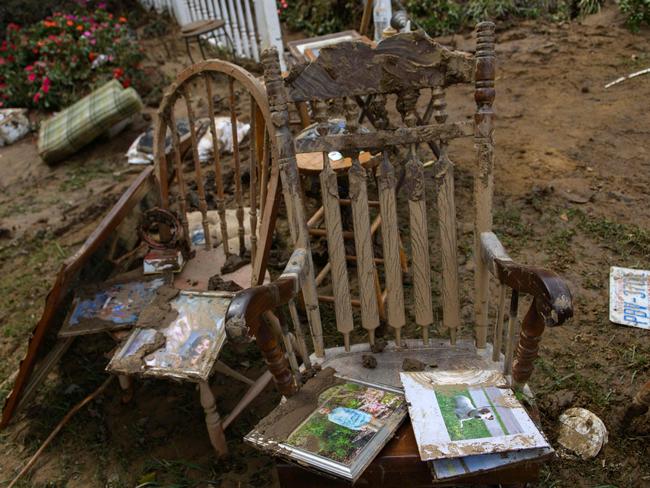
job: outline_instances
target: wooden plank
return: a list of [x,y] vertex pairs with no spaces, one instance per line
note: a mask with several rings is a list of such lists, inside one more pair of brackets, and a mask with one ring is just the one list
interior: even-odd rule
[[245,245],[244,211],[243,206],[243,196],[241,176],[241,167],[239,145],[237,131],[237,117],[235,105],[235,100],[234,79],[229,77],[229,106],[231,122],[231,130],[233,145],[234,179],[235,181],[235,192],[237,208],[236,214],[238,222],[239,250],[240,257],[246,252]]
[[342,230],[337,176],[330,164],[328,154],[323,152],[323,169],[320,175],[320,179],[328,248],[329,260],[327,264],[331,269],[331,281],[335,300],[334,305],[337,330],[343,335],[346,351],[350,346],[350,334],[353,329],[353,322],[349,283]]
[[412,256],[413,290],[416,323],[421,329],[423,341],[427,345],[429,337],[428,332],[434,321],[432,300],[429,247],[428,224],[424,181],[424,169],[422,163],[413,152],[406,165],[406,185],[409,207],[409,221]]
[[229,238],[227,228],[224,193],[223,174],[222,166],[220,156],[221,149],[217,135],[214,117],[215,111],[211,80],[208,75],[204,75],[204,81],[207,95],[210,126],[212,140],[216,190],[215,201],[217,212],[219,216],[221,236],[221,240],[226,258],[230,257]]
[[361,165],[357,157],[353,157],[353,162],[348,174],[352,211],[357,262],[357,271],[360,293],[362,325],[368,332],[370,344],[374,344],[375,330],[379,325],[379,313],[375,285],[375,276],[376,272],[372,247],[370,223],[368,210],[367,179],[366,171]]
[[482,348],[486,345],[488,322],[489,296],[489,273],[487,265],[481,258],[481,242],[480,237],[482,233],[492,231],[493,167],[493,118],[494,114],[492,107],[495,95],[494,86],[495,71],[494,32],[494,24],[490,22],[483,22],[478,25],[476,58],[475,91],[476,108],[475,119],[475,145],[477,149],[477,167],[474,179],[475,217],[474,241],[475,271],[475,333],[477,347]]
[[404,297],[400,257],[400,243],[395,191],[396,184],[394,171],[389,159],[388,153],[385,151],[378,169],[378,180],[381,218],[381,232],[385,275],[386,295],[386,317],[388,325],[394,329],[396,345],[401,348],[401,329],[406,324],[404,305]]
[[497,315],[494,330],[492,360],[496,362],[500,360],[501,349],[503,338],[503,330],[505,310],[506,285],[499,283],[499,299],[497,307]]
[[474,126],[468,122],[452,122],[442,124],[424,125],[411,128],[400,127],[393,130],[380,130],[368,132],[349,134],[326,135],[315,139],[296,139],[296,152],[301,153],[344,151],[354,149],[374,150],[388,146],[395,146],[426,142],[439,139],[450,140],[457,138],[474,136]]
[[[190,93],[187,85],[183,85],[182,88],[183,97],[185,101],[189,124],[193,159],[195,174],[195,180],[197,187],[199,206],[204,234],[205,247],[206,251],[212,248],[211,242],[210,229],[207,214],[207,206],[203,179],[200,161],[198,151],[198,143],[196,133],[196,120],[190,97]],[[187,239],[191,239],[191,236],[187,235]]]

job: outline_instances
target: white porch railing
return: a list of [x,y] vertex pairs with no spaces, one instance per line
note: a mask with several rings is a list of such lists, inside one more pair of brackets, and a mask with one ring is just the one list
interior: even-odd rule
[[[283,46],[279,19],[275,0],[139,0],[144,6],[160,11],[167,10],[173,15],[181,26],[198,20],[221,19],[225,21],[225,29],[233,44],[237,56],[259,61],[261,51],[271,46],[276,46],[279,52],[283,52]],[[217,43],[222,46],[228,47],[223,31],[217,31]]]

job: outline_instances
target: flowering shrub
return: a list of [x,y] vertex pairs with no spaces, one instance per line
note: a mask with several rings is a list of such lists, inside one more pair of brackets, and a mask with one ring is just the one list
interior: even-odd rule
[[90,15],[80,15],[56,13],[42,21],[23,28],[15,24],[8,24],[5,38],[0,45],[0,107],[26,107],[56,109],[66,107],[111,78],[117,78],[127,88],[139,75],[138,67],[143,55],[129,32],[126,17],[116,18],[101,6]]

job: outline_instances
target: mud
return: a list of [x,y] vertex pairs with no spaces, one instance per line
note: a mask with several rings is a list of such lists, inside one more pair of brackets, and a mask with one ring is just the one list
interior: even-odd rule
[[362,360],[362,365],[364,368],[371,369],[375,369],[377,366],[377,359],[371,354],[363,354],[361,358]]
[[179,290],[168,285],[164,285],[158,289],[155,298],[150,305],[143,310],[138,318],[137,327],[144,328],[154,328],[159,329],[164,328],[171,324],[178,316],[178,311],[173,308],[170,302],[179,294]]
[[141,372],[145,365],[143,360],[145,356],[163,347],[167,341],[163,333],[157,331],[152,342],[144,344],[129,356],[114,360],[112,364],[115,370],[128,374]]
[[284,441],[298,425],[308,417],[318,405],[318,398],[321,393],[330,387],[345,382],[334,377],[335,371],[331,368],[325,368],[308,381],[297,394],[291,397],[285,402],[277,407],[273,411],[257,424],[255,430],[269,440],[279,442]]
[[427,365],[423,362],[419,360],[410,358],[404,358],[402,365],[402,370],[408,372],[414,372],[423,371],[426,369]]

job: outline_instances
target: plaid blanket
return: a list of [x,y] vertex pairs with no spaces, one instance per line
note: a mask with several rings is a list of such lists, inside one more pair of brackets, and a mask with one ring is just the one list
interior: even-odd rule
[[38,150],[41,157],[50,165],[74,153],[120,121],[142,110],[142,102],[136,91],[132,88],[124,89],[117,80],[112,80],[82,99],[42,123],[39,131]]

